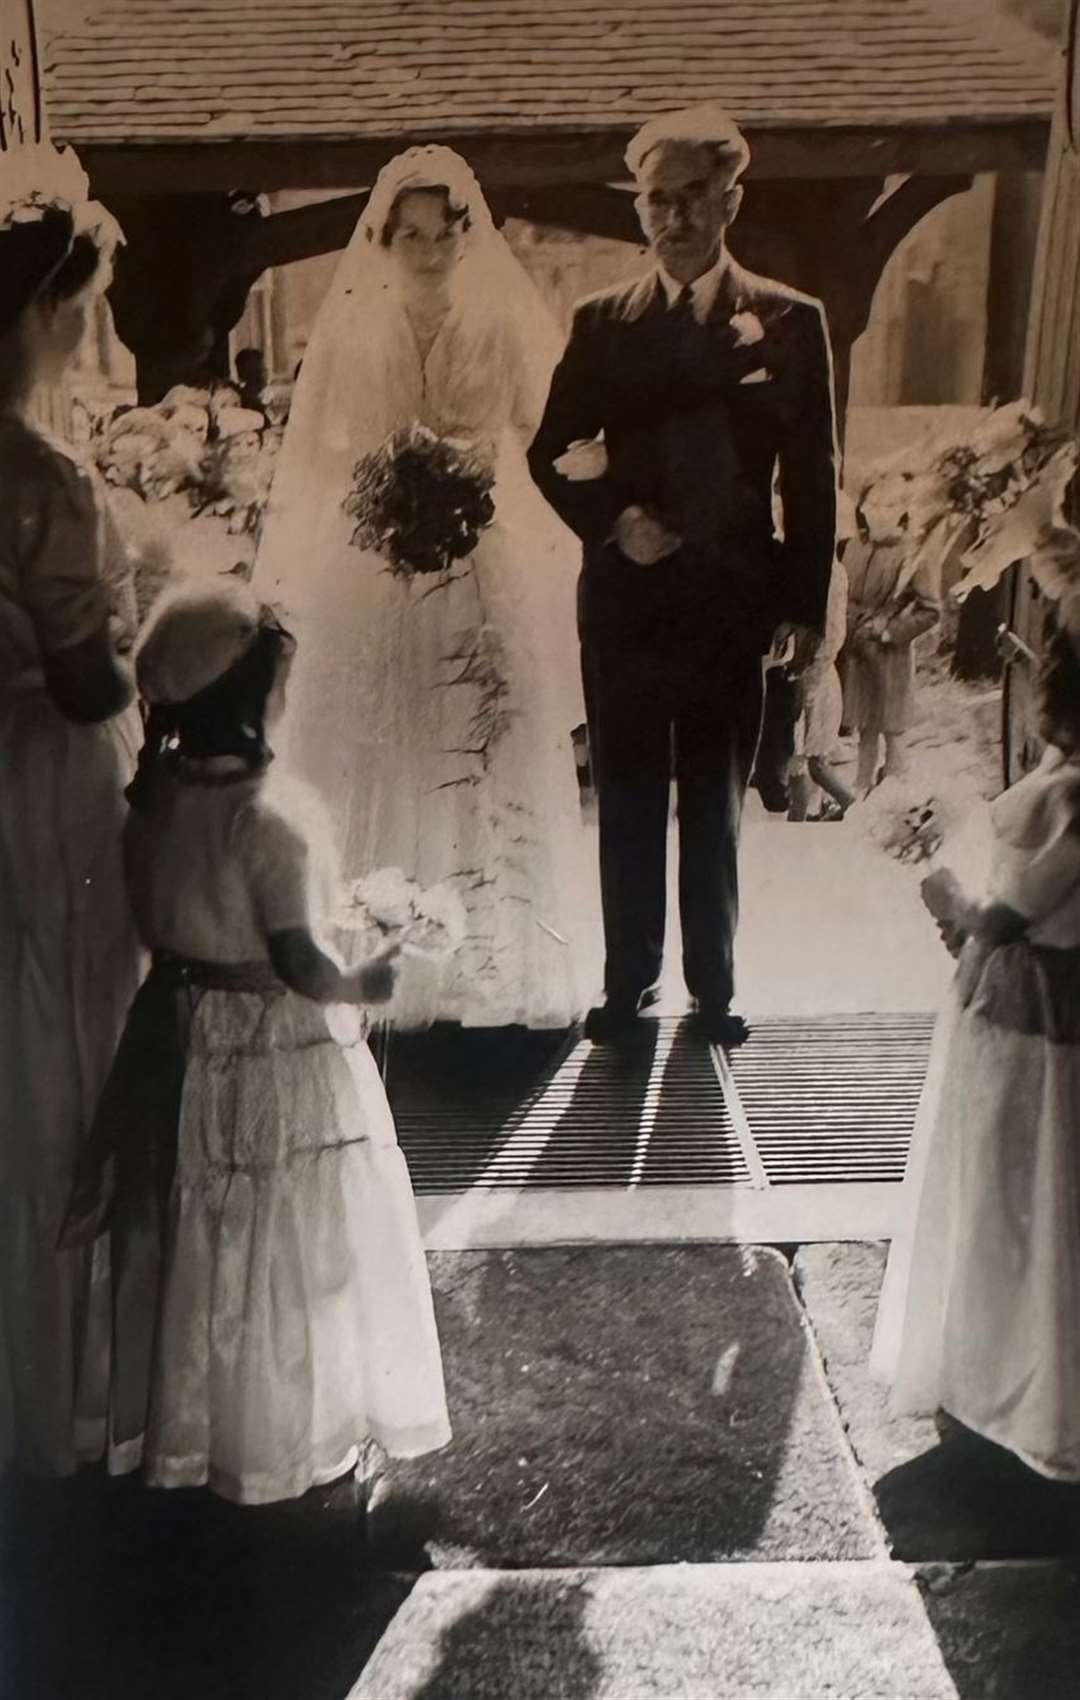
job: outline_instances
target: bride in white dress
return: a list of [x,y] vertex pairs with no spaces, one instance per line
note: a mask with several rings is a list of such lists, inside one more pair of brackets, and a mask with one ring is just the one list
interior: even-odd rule
[[[571,733],[584,720],[576,641],[577,546],[535,491],[524,462],[561,349],[559,333],[537,290],[495,227],[475,177],[459,156],[438,146],[400,154],[380,174],[321,311],[303,361],[257,557],[253,582],[259,595],[280,605],[300,639],[284,752],[289,767],[316,787],[332,812],[344,868],[352,879],[391,866],[426,885],[450,879],[466,901],[467,941],[447,967],[407,962],[391,1014],[398,1030],[449,1020],[472,1026],[566,1027],[578,1015],[582,923],[592,912]],[[495,463],[495,519],[470,557],[441,576],[395,577],[384,560],[351,544],[354,525],[344,510],[356,463],[402,427],[419,422],[443,438],[465,439]]]

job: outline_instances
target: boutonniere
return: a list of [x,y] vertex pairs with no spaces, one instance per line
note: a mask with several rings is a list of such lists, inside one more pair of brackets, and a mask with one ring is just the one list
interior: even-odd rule
[[729,322],[735,335],[735,348],[750,347],[762,341],[765,335],[764,327],[756,314],[748,311],[742,311],[734,314]]

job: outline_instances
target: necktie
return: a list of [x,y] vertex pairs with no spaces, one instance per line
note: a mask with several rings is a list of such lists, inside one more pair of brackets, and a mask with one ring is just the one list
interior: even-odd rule
[[694,293],[692,284],[685,284],[680,290],[676,297],[671,310],[680,322],[691,324],[696,322],[694,307]]

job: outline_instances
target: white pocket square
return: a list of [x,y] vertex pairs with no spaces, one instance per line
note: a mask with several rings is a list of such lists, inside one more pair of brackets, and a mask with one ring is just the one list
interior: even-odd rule
[[768,383],[772,381],[772,374],[767,368],[761,367],[750,372],[740,379],[740,385],[746,385]]

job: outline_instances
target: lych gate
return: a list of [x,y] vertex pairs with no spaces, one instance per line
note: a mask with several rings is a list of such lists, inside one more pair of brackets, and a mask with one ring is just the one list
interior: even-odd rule
[[[85,0],[83,10],[39,0],[45,86],[54,139],[73,142],[128,236],[111,296],[118,331],[137,359],[140,395],[152,401],[209,355],[221,364],[253,284],[266,269],[342,248],[365,201],[353,191],[407,142],[436,138],[456,146],[477,170],[497,216],[635,243],[639,234],[621,157],[629,133],[647,114],[708,98],[721,99],[746,127],[754,157],[735,247],[741,260],[822,296],[830,318],[842,420],[852,352],[887,260],[924,215],[984,173],[997,173],[1006,218],[1011,185],[1043,163],[1051,102],[1050,67],[1025,33],[987,33],[975,14],[931,0],[733,0],[712,6],[645,0],[557,8],[482,0],[373,0],[362,9],[340,0],[305,9],[274,0],[255,8],[182,0]],[[689,1045],[674,1018],[658,1022],[627,1069],[580,1045],[532,1063],[506,1089],[456,1069],[427,1085],[398,1061],[395,1107],[432,1245],[552,1238],[837,1238],[886,1232],[925,1060],[928,1018],[888,1014],[766,1019],[734,1062]],[[1010,270],[1007,231],[995,231],[989,334],[1001,394],[1020,391],[1026,279]],[[17,0],[20,50],[8,52],[8,113],[33,111],[28,0]],[[342,193],[315,204],[262,216],[258,195],[284,189]]]
[[[143,399],[154,399],[215,345],[221,357],[253,283],[264,269],[342,248],[364,203],[355,194],[261,218],[254,200],[261,191],[356,189],[405,143],[435,138],[456,146],[476,169],[498,215],[634,242],[639,237],[621,155],[629,133],[648,114],[707,98],[722,100],[745,126],[754,153],[736,246],[743,262],[822,296],[830,315],[842,416],[852,343],[865,327],[875,288],[890,254],[928,211],[987,171],[1008,183],[1042,165],[1051,103],[1051,67],[1029,33],[936,0],[759,0],[756,5],[637,0],[555,7],[481,0],[436,0],[410,5],[329,3],[304,9],[272,0],[256,9],[173,0],[99,0],[81,7],[39,0],[49,114],[56,139],[74,142],[129,237],[112,296],[118,331],[136,356]],[[990,338],[1001,394],[1020,381],[1016,304],[1004,284],[992,292]]]

